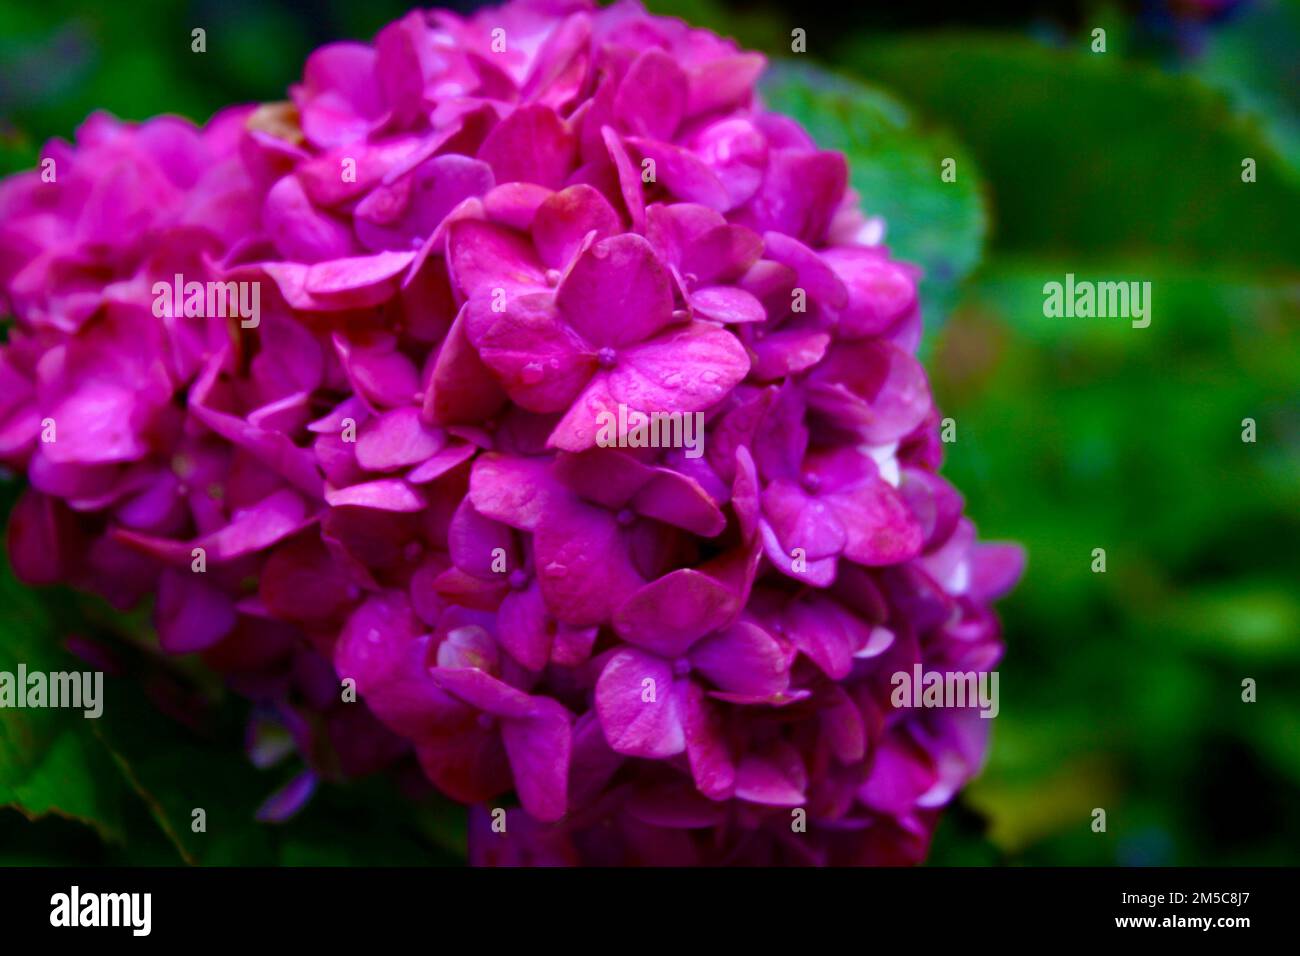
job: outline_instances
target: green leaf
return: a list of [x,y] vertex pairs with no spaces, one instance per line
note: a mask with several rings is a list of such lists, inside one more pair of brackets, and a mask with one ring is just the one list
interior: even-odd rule
[[[990,35],[949,35],[856,41],[844,47],[842,59],[862,75],[891,87],[961,136],[981,163],[996,199],[997,247],[1028,253],[1093,252],[1119,256],[1157,252],[1195,264],[1238,264],[1253,269],[1293,269],[1300,256],[1300,179],[1278,153],[1259,118],[1233,108],[1228,99],[1195,79],[1125,62],[1119,55],[1050,49],[1025,39]],[[1242,183],[1242,159],[1256,159],[1257,183]]]
[[[51,815],[78,821],[94,828],[102,838],[116,842],[123,841],[123,802],[129,798],[114,764],[91,730],[95,720],[84,718],[83,712],[65,709],[0,707],[0,808],[12,807],[33,821]],[[15,580],[6,560],[0,556],[0,670],[16,677],[20,664],[30,672],[80,671],[85,668],[61,650],[51,616],[36,595]]]
[[1245,109],[1259,116],[1281,156],[1300,172],[1300,85],[1296,82],[1294,61],[1300,44],[1300,5],[1293,1],[1288,3],[1254,4],[1246,16],[1239,16],[1218,24],[1206,37],[1206,48],[1194,65],[1195,73],[1210,86],[1224,91]]
[[[273,775],[261,773],[248,760],[241,745],[240,719],[246,705],[231,700],[204,723],[202,735],[162,714],[143,696],[133,679],[107,683],[105,714],[94,729],[121,776],[142,803],[181,861],[194,864],[268,864],[275,860],[270,829],[257,823],[253,814],[280,781]],[[206,830],[194,833],[194,810],[204,811]]]
[[[811,66],[785,61],[772,66],[761,83],[761,94],[769,108],[798,118],[822,148],[843,151],[849,160],[852,186],[858,191],[865,213],[884,217],[887,225],[886,242],[897,257],[920,264],[926,272],[921,287],[928,328],[940,324],[953,303],[956,286],[978,264],[987,227],[987,216],[979,172],[969,154],[944,132],[923,128],[905,105],[881,90]],[[942,163],[947,157],[955,160],[955,182],[941,180]]]

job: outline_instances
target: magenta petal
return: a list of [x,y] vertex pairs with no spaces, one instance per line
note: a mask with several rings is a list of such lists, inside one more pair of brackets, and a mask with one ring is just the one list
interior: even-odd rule
[[587,235],[594,230],[596,240],[608,238],[619,232],[621,224],[613,208],[600,192],[588,185],[580,184],[571,186],[551,195],[537,207],[531,226],[531,230],[538,253],[544,264],[552,268],[563,269],[578,251]]
[[712,537],[722,532],[726,523],[724,516],[713,500],[697,482],[669,469],[656,469],[649,480],[635,494],[632,504],[636,512],[682,528],[704,537]]
[[470,706],[487,714],[510,720],[530,717],[534,714],[540,701],[475,667],[457,667],[437,666],[430,669],[434,682],[445,691]]
[[519,590],[511,590],[504,598],[498,610],[499,642],[511,657],[529,670],[540,671],[545,667],[551,655],[552,637],[549,626],[549,615],[539,587],[534,586]]
[[297,487],[314,497],[321,497],[323,484],[312,454],[309,450],[297,447],[285,434],[259,428],[234,416],[228,415],[203,406],[192,390],[190,407],[197,419],[220,436],[244,448]]
[[849,539],[837,511],[825,502],[809,495],[797,486],[785,480],[779,480],[771,483],[762,493],[761,500],[764,515],[777,534],[784,550],[788,552],[801,549],[805,558],[814,561],[839,554]]
[[[419,139],[413,136],[402,136],[387,141],[369,144],[355,143],[331,149],[300,164],[296,173],[313,204],[329,208],[342,204],[363,194],[379,182],[389,168],[412,153],[419,146]],[[345,159],[355,161],[356,180],[344,179],[341,173]]]
[[399,676],[406,659],[407,649],[420,631],[420,623],[411,612],[411,604],[401,592],[380,592],[369,596],[348,618],[334,646],[334,668],[342,678],[352,678],[363,695]]
[[553,662],[562,667],[575,667],[589,660],[599,633],[599,628],[594,626],[582,628],[560,623],[555,626],[550,655]]
[[143,432],[149,416],[149,406],[128,383],[115,384],[101,381],[84,383],[51,410],[48,416],[56,427],[55,440],[43,446],[44,453],[55,463],[95,464],[136,460],[148,451]]
[[482,361],[495,372],[503,388],[516,403],[531,412],[546,413],[566,410],[595,370],[595,359],[584,351],[583,344],[563,323],[550,294],[525,294],[506,297],[503,311],[496,311],[493,299],[476,295],[466,306],[466,330]]
[[201,574],[188,571],[165,570],[160,578],[155,617],[160,642],[164,650],[173,654],[193,653],[211,647],[232,630],[236,622],[236,613],[232,602],[226,594],[206,582]]
[[314,793],[318,777],[313,771],[308,770],[299,774],[274,793],[259,807],[254,816],[261,823],[279,823],[290,819],[304,807]]
[[867,806],[882,813],[901,814],[912,811],[918,798],[937,781],[937,772],[932,759],[905,730],[895,730],[883,739],[875,750],[869,776],[859,789],[858,797]]
[[357,437],[356,458],[359,465],[369,471],[389,471],[423,461],[439,450],[445,442],[445,436],[423,424],[418,408],[407,406],[386,412],[362,426]]
[[574,136],[553,110],[540,104],[521,106],[499,123],[488,136],[479,151],[478,157],[490,165],[498,183],[521,182],[533,183],[556,190],[562,186],[576,155],[576,142]]
[[1026,562],[1026,554],[1023,546],[1007,543],[976,544],[971,558],[972,570],[970,593],[982,601],[992,601],[1001,597],[1013,587],[1023,574]]
[[760,501],[757,472],[748,448],[740,446],[736,448],[735,459],[736,468],[731,491],[731,503],[739,523],[742,536],[747,542],[753,539],[757,530]]
[[608,744],[617,752],[632,756],[660,759],[681,753],[686,746],[679,697],[675,692],[672,668],[668,662],[657,656],[636,650],[622,650],[610,657],[597,681],[595,693],[596,707]]
[[741,342],[730,332],[703,322],[691,322],[624,351],[618,363],[608,374],[610,392],[614,400],[644,413],[682,411],[686,412],[703,411],[719,401],[749,372],[749,361]]
[[550,474],[547,462],[543,459],[514,457],[495,453],[487,453],[476,459],[471,474],[469,497],[476,510],[483,515],[521,530],[534,530],[542,518],[551,512],[557,497],[564,494]]
[[468,298],[483,290],[489,297],[494,289],[537,291],[547,288],[543,269],[536,257],[531,244],[517,233],[497,225],[472,219],[463,219],[453,223],[447,234],[448,262],[453,281]]
[[646,213],[644,187],[639,168],[634,166],[617,132],[610,127],[606,126],[601,128],[601,137],[609,158],[616,170],[619,189],[634,229],[639,232],[644,230]]
[[287,488],[271,494],[254,505],[237,511],[229,524],[216,533],[205,538],[203,542],[213,560],[229,560],[264,549],[304,527],[307,518],[305,504],[301,496]]
[[741,621],[722,631],[702,639],[690,651],[691,666],[721,690],[732,693],[761,696],[777,694],[786,689],[789,682],[788,659],[780,644],[765,629],[746,621]]
[[879,249],[833,248],[822,252],[821,257],[839,276],[848,289],[848,301],[839,314],[838,330],[846,339],[877,335],[887,330],[917,306],[916,278],[905,266],[889,259]]
[[682,201],[699,204],[714,210],[725,211],[732,205],[728,191],[705,163],[689,151],[665,142],[652,139],[629,138],[627,142],[637,150],[643,158],[654,162],[655,180]]
[[[567,322],[592,346],[626,346],[645,340],[672,321],[672,292],[668,273],[647,241],[638,235],[622,234],[595,243],[580,255],[556,292],[556,301]],[[610,316],[618,316],[618,321],[610,321]]]
[[407,473],[406,478],[410,484],[418,485],[434,481],[473,458],[477,451],[476,447],[467,443],[452,443],[430,456]]
[[962,496],[944,479],[920,468],[905,467],[901,470],[899,490],[908,508],[922,528],[924,551],[939,545],[949,538],[961,517],[964,504]]
[[619,410],[617,401],[610,391],[608,374],[598,371],[590,380],[583,391],[553,430],[547,441],[547,446],[571,452],[582,452],[595,447],[601,429],[606,423],[617,420]]
[[466,499],[457,508],[448,526],[447,549],[456,567],[472,575],[489,580],[497,579],[504,583],[509,573],[515,570],[519,559],[514,542],[515,535],[511,528],[480,514]]
[[897,491],[883,479],[874,478],[853,490],[826,496],[844,526],[847,536],[843,554],[851,560],[869,566],[896,564],[910,559],[920,552],[923,536],[920,526]]
[[304,67],[304,84],[297,90],[303,133],[315,146],[327,148],[364,139],[384,107],[375,73],[377,58],[375,49],[365,44],[343,42],[329,44],[314,51],[308,58]]
[[772,806],[793,807],[802,805],[806,802],[807,772],[794,748],[783,747],[766,756],[746,755],[741,761],[737,770],[735,793],[738,798],[755,803]]
[[484,195],[493,185],[493,172],[486,163],[459,155],[443,155],[429,158],[391,185],[380,185],[360,202],[354,211],[354,220],[358,236],[367,247],[373,249],[409,249],[413,242],[429,237],[450,213],[467,199]]
[[309,264],[348,256],[353,250],[351,235],[346,223],[313,206],[297,177],[285,176],[274,185],[267,194],[263,207],[263,223],[280,255],[289,260]]
[[814,594],[792,603],[785,615],[786,635],[802,653],[814,662],[832,680],[842,680],[849,675],[855,653],[861,648],[866,647],[872,638],[872,628],[869,623],[849,613],[838,603]]
[[768,317],[761,301],[750,293],[740,288],[728,286],[718,286],[701,289],[690,294],[688,300],[691,307],[697,317],[729,324],[739,324],[763,322]]
[[835,579],[837,557],[833,556],[819,559],[805,559],[802,563],[802,570],[797,568],[793,554],[783,548],[776,533],[767,521],[760,521],[760,531],[764,554],[778,569],[791,578],[816,587],[828,587]]
[[634,134],[663,139],[671,139],[685,111],[687,103],[688,87],[686,75],[674,59],[665,51],[653,47],[640,53],[623,78],[615,95],[614,108],[616,116]]
[[582,498],[610,509],[619,509],[629,504],[635,494],[650,482],[659,470],[638,460],[631,454],[619,450],[597,448],[574,454],[562,454],[557,457],[554,472],[557,478]]
[[515,182],[495,187],[483,196],[484,212],[493,222],[523,232],[531,229],[540,206],[555,192],[537,184]]
[[414,512],[423,510],[425,503],[418,492],[402,479],[381,479],[338,489],[326,488],[325,499],[331,507],[353,506],[392,512]]
[[811,368],[821,361],[831,341],[831,335],[815,328],[786,327],[766,335],[752,345],[754,355],[752,373],[760,381],[774,381],[797,374]]
[[643,582],[631,564],[620,527],[611,512],[576,501],[553,503],[537,524],[534,541],[537,574],[547,606],[558,619],[578,627],[608,622],[613,610]]
[[337,308],[361,308],[377,305],[390,297],[396,291],[399,278],[413,260],[413,252],[382,252],[374,255],[326,260],[310,266],[306,274],[303,287],[306,293]]
[[394,340],[381,340],[373,344],[356,344],[339,333],[334,333],[333,343],[349,380],[360,395],[374,405],[389,408],[403,406],[415,399],[419,385],[418,373],[412,361],[402,352],[396,349]]
[[749,228],[731,225],[717,212],[700,204],[682,202],[669,205],[655,204],[647,210],[646,236],[665,259],[677,268],[689,285],[707,286],[740,278],[760,259],[763,247],[762,239]]
[[799,241],[781,233],[769,231],[763,235],[766,257],[792,268],[796,273],[798,285],[806,291],[809,299],[836,309],[842,308],[848,301],[848,292],[844,284],[829,265],[814,251]]
[[693,150],[711,169],[728,192],[730,207],[742,205],[752,198],[761,186],[768,160],[768,141],[751,119],[741,116],[724,118],[708,125],[696,134],[691,144]]
[[838,153],[809,151],[799,148],[772,149],[763,183],[757,193],[746,206],[735,212],[737,221],[760,232],[775,231],[813,245],[820,243],[848,185],[848,172],[844,156]]
[[860,710],[849,694],[841,686],[834,686],[829,689],[830,703],[821,713],[821,725],[833,752],[841,764],[849,765],[861,760],[866,753],[867,731]]
[[807,392],[809,404],[858,428],[864,440],[873,444],[886,444],[910,434],[924,421],[932,406],[929,388],[924,371],[915,358],[888,341],[874,339],[847,344],[841,343],[828,350],[825,360],[809,375]]
[[526,718],[504,721],[502,728],[502,738],[514,777],[515,787],[524,808],[531,816],[542,821],[554,821],[564,816],[567,808],[567,787],[572,741],[572,714],[557,702],[542,698],[534,698],[534,714]]
[[738,610],[738,599],[736,593],[708,575],[692,569],[678,569],[643,586],[619,605],[613,620],[615,629],[624,640],[669,658],[681,656],[702,636],[726,624]]
[[524,100],[540,102],[557,110],[568,105],[580,92],[587,78],[591,49],[591,20],[587,13],[580,10],[564,19],[555,30],[549,33],[538,52],[521,90]]
[[438,353],[422,410],[423,416],[433,423],[446,426],[467,423],[477,423],[494,415],[508,399],[495,375],[483,363],[467,337],[465,330],[466,313],[463,309],[453,323]]
[[762,54],[754,52],[739,52],[732,55],[714,58],[693,66],[689,71],[688,111],[690,116],[747,105],[752,94],[755,82],[766,65],[766,59]]
[[[702,795],[716,789],[699,782],[699,792],[684,781],[674,781],[670,783],[640,786],[630,797],[626,805],[627,812],[641,822],[657,827],[673,830],[700,829],[719,825],[727,817],[725,808]],[[714,799],[720,799],[727,794],[723,794]]]
[[686,749],[693,780],[700,793],[713,800],[724,800],[733,795],[736,777],[736,764],[723,730],[719,709],[696,681],[679,681],[676,688],[686,741]]

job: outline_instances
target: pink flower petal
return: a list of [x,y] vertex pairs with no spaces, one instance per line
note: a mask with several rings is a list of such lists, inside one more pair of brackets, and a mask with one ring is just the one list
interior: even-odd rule
[[608,659],[597,682],[595,692],[596,708],[607,742],[617,753],[653,759],[662,759],[682,752],[686,745],[679,695],[675,692],[672,668],[666,660],[651,654],[632,649],[619,651]]

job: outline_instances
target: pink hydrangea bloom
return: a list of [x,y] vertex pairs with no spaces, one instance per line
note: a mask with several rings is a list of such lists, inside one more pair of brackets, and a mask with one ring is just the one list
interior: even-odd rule
[[[924,669],[989,672],[1003,649],[991,604],[1021,573],[1017,547],[978,543],[959,494],[939,476],[938,416],[915,351],[921,333],[915,271],[872,243],[841,155],[823,150],[790,118],[765,112],[754,91],[764,58],[637,5],[518,1],[467,17],[413,11],[366,44],[336,43],[313,53],[289,103],[225,111],[201,129],[167,117],[135,127],[92,116],[73,145],[52,143],[53,181],[34,171],[0,185],[0,289],[16,321],[0,354],[0,459],[24,471],[30,484],[11,519],[9,544],[17,572],[30,583],[72,582],[127,606],[151,594],[163,650],[199,654],[292,734],[311,770],[262,808],[268,818],[293,812],[323,773],[360,774],[412,758],[443,793],[472,805],[471,856],[476,863],[889,863],[921,860],[939,810],[982,763],[987,725],[975,711],[892,707],[891,674]],[[157,308],[158,286],[174,278],[258,289],[258,320]],[[668,448],[609,426],[654,417],[682,428]],[[340,703],[339,681],[354,681],[362,703]],[[494,807],[507,808],[507,833],[490,826]],[[249,751],[270,753],[256,721]]]

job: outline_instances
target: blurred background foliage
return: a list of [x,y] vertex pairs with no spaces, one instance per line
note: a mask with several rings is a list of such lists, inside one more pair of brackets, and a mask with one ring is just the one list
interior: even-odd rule
[[[943,818],[932,864],[1300,864],[1300,4],[1292,0],[1009,0],[995,4],[765,2],[652,0],[650,7],[729,34],[779,60],[763,91],[772,106],[797,114],[825,145],[848,152],[865,210],[888,221],[887,243],[925,268],[926,359],[942,409],[958,423],[945,468],[986,537],[1021,540],[1031,555],[1026,580],[1003,605],[1008,651],[1001,669],[1002,704],[988,768]],[[304,813],[278,828],[251,824],[256,807],[289,776],[251,767],[243,755],[240,705],[207,691],[210,712],[197,730],[161,719],[129,684],[109,679],[116,712],[97,723],[10,711],[0,721],[0,862],[454,862],[462,836],[460,814],[431,799],[414,812],[382,812],[403,797],[386,781],[321,788]],[[392,0],[232,0],[0,3],[0,172],[34,166],[48,137],[67,136],[95,108],[134,120],[169,111],[201,120],[229,102],[281,99],[310,49],[336,38],[368,38],[407,7]],[[5,574],[0,575],[0,671],[22,660],[56,669],[61,636],[123,628],[96,604],[70,594],[30,594]],[[1045,319],[1042,286],[1072,272],[1081,279],[1151,281],[1152,326],[1134,330],[1125,319]],[[160,671],[148,687],[155,702],[192,675],[182,664]],[[195,840],[189,827],[194,788],[207,794],[209,836]],[[208,53],[190,53],[190,29],[206,28]],[[791,29],[806,30],[807,54],[791,54]],[[1107,573],[1091,573],[1092,550],[1106,548]],[[1242,679],[1258,682],[1258,703],[1242,703]],[[957,160],[956,182],[940,182],[942,159]],[[1090,830],[1095,807],[1107,810],[1107,833]],[[1242,419],[1257,421],[1257,443],[1242,442]],[[1242,159],[1256,160],[1257,182],[1242,182]],[[1096,27],[1106,29],[1106,53],[1091,52]]]

